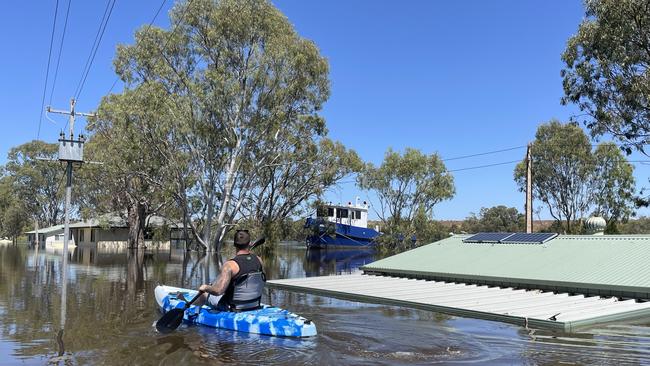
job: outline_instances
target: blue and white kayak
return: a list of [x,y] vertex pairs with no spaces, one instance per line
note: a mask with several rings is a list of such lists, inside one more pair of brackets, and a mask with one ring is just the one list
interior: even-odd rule
[[[315,325],[312,321],[283,309],[263,304],[262,308],[250,311],[236,312],[217,311],[207,306],[198,307],[193,305],[186,310],[183,318],[185,322],[198,324],[211,327],[267,335],[285,337],[309,337],[317,334]],[[176,297],[179,292],[187,299],[191,299],[197,294],[196,290],[160,285],[155,288],[155,295],[157,303],[164,313],[174,308],[184,308],[185,302]]]

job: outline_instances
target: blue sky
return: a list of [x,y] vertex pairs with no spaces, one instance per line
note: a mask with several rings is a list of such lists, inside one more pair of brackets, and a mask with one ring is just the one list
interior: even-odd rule
[[[585,13],[579,0],[529,1],[318,1],[274,0],[275,4],[283,11],[302,36],[313,40],[330,63],[332,91],[324,111],[331,137],[356,150],[364,160],[379,164],[387,148],[398,150],[413,147],[448,158],[521,146],[532,140],[538,125],[552,118],[566,120],[578,111],[572,106],[561,106],[559,100],[562,95],[560,55],[568,38],[575,32]],[[4,137],[0,143],[0,163],[4,162],[9,148],[36,138],[55,1],[14,2],[0,13],[0,31],[3,36],[4,57],[0,58],[0,104]],[[77,105],[78,111],[92,111],[115,80],[111,64],[116,44],[132,42],[135,29],[150,22],[162,0],[133,1],[117,0],[84,89]],[[523,209],[524,194],[518,193],[513,178],[514,163],[485,168],[455,172],[456,197],[435,207],[437,219],[461,219],[483,207],[503,204]],[[52,107],[66,109],[78,83],[106,5],[105,1],[72,0],[61,60],[52,100]],[[472,158],[447,161],[447,167],[452,170],[518,160],[526,154],[524,148]],[[54,142],[65,123],[65,118],[52,116],[56,123],[43,119],[40,137]],[[366,194],[358,191],[353,184],[343,184],[328,195],[331,200],[344,202]],[[58,25],[50,73],[50,87],[54,72],[67,1],[60,0]],[[650,171],[648,165],[636,164],[636,175],[639,188],[647,184]],[[168,0],[155,24],[169,28],[168,12],[173,0]],[[77,131],[83,128],[85,121],[79,120]],[[50,88],[44,103],[49,104]],[[635,154],[630,159],[644,159]]]

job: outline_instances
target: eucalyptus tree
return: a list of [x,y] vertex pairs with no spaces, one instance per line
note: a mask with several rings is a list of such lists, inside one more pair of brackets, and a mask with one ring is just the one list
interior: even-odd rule
[[646,148],[650,135],[650,0],[585,0],[586,17],[580,25],[577,33],[569,39],[562,58],[566,66],[562,72],[564,91],[563,103],[574,103],[584,112],[586,125],[594,136],[613,135],[628,146],[627,153],[631,152],[630,145],[647,155]]
[[199,242],[217,250],[226,232],[237,220],[255,184],[260,182],[259,175],[280,160],[287,147],[302,143],[300,139],[321,137],[325,134],[324,122],[318,113],[329,94],[328,65],[313,43],[300,37],[285,17],[269,1],[259,0],[195,0],[177,3],[171,12],[172,30],[146,26],[135,33],[135,44],[119,46],[114,64],[127,92],[137,93],[154,90],[159,102],[153,106],[139,105],[153,113],[162,113],[164,134],[145,139],[154,149],[160,147],[166,172],[163,187],[171,192]]
[[356,153],[339,143],[326,138],[315,141],[310,135],[301,136],[297,134],[287,140],[293,145],[280,150],[271,163],[261,168],[258,172],[253,187],[249,192],[250,196],[242,207],[243,216],[264,224],[267,235],[276,231],[277,224],[283,223],[286,218],[304,215],[306,211],[312,209],[307,203],[322,195],[326,189],[333,185],[342,178],[350,174],[361,170],[363,163]]
[[[594,153],[588,137],[580,127],[573,123],[563,124],[556,120],[540,125],[531,148],[533,197],[544,203],[552,217],[563,224],[566,231],[570,233],[577,232],[582,228],[574,224],[591,211],[595,211],[613,220],[625,218],[630,214],[634,181],[632,174],[632,167],[611,144],[602,144]],[[526,161],[524,160],[515,167],[514,178],[522,192],[526,186]]]
[[[403,155],[390,149],[386,153],[382,163],[378,168],[368,162],[358,177],[358,183],[361,188],[374,191],[378,197],[379,209],[375,211],[384,224],[397,230],[403,230],[404,223],[409,226],[418,213],[426,217],[431,218],[434,206],[444,200],[451,199],[455,193],[454,180],[437,154],[426,155],[416,149],[407,148]],[[405,235],[405,231],[398,234]]]
[[22,200],[15,194],[13,187],[13,180],[11,176],[5,175],[0,178],[0,237],[8,237],[14,239],[22,234],[24,228],[29,225],[30,215],[26,206]]
[[173,202],[170,192],[168,173],[174,167],[162,152],[168,140],[166,128],[170,123],[165,114],[158,111],[164,108],[165,99],[160,97],[160,92],[155,85],[144,84],[132,90],[125,90],[121,95],[112,95],[104,98],[98,110],[98,117],[87,126],[92,135],[86,145],[86,155],[88,159],[98,161],[101,165],[88,164],[83,168],[82,189],[84,199],[81,202],[82,210],[89,209],[95,212],[125,212],[129,228],[128,244],[131,248],[144,246],[144,233],[147,216],[160,213]]
[[[5,177],[8,191],[15,199],[12,210],[14,218],[21,217],[36,218],[41,225],[48,226],[55,225],[61,222],[64,211],[63,206],[63,192],[62,187],[64,171],[60,164],[55,161],[46,161],[58,159],[58,145],[35,140],[10,149],[5,167]],[[18,210],[24,210],[25,214],[18,214]]]
[[619,221],[625,221],[634,214],[634,202],[635,180],[633,174],[634,167],[627,161],[618,146],[612,143],[603,143],[598,145],[594,153],[595,164],[593,194],[593,202],[595,206],[594,212],[604,217],[608,223],[613,225]]

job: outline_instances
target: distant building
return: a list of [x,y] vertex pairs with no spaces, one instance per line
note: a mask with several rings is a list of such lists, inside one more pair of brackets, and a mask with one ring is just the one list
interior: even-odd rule
[[[107,249],[117,249],[126,248],[129,229],[126,219],[118,215],[104,215],[97,218],[71,223],[70,228],[71,236],[69,246],[92,246]],[[158,216],[151,216],[146,219],[145,238],[145,244],[146,248],[163,249],[169,249],[171,242],[179,242],[182,237],[182,225]],[[46,248],[63,248],[63,237],[64,225],[57,225],[51,227],[39,229],[39,234],[41,246],[45,245]],[[154,229],[164,229],[164,238],[154,238]],[[35,231],[29,231],[27,233],[30,244],[35,241]]]
[[[62,224],[44,228],[40,228],[38,231],[39,235],[39,247],[58,247],[62,248],[64,239],[63,235],[64,229],[64,225]],[[28,242],[33,245],[36,241],[35,235],[35,231],[34,230],[26,232],[28,236]],[[74,245],[74,242],[71,243]]]

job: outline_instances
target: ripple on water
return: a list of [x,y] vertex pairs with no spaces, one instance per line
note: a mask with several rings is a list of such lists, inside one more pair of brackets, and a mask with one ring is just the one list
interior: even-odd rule
[[[274,291],[272,297],[273,303],[314,320],[318,329],[318,336],[306,339],[279,338],[185,325],[169,335],[157,334],[151,324],[160,317],[152,292],[157,282],[189,286],[196,286],[214,274],[214,261],[189,253],[144,257],[141,268],[125,253],[95,253],[92,257],[78,252],[71,259],[65,341],[66,349],[65,358],[58,358],[53,335],[60,325],[60,256],[30,253],[12,248],[5,250],[0,248],[0,298],[0,364],[44,365],[49,360],[78,365],[210,365],[228,363],[250,365],[344,365],[513,364],[550,365],[571,363],[589,365],[650,364],[650,321],[598,326],[572,334],[543,330],[532,330],[497,322],[455,317],[424,311],[338,300],[325,297]],[[273,258],[265,258],[271,278],[306,275],[312,268],[307,266],[304,248],[279,246]],[[280,267],[272,267],[273,263],[286,267],[288,272],[283,274]],[[20,261],[26,255],[34,260]]]

